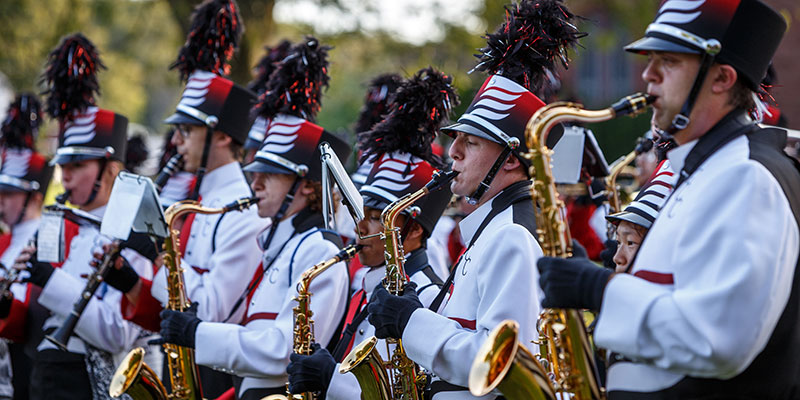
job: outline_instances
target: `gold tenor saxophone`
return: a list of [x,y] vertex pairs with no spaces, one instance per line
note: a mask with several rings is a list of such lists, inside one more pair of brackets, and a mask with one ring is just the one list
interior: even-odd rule
[[[295,299],[298,303],[293,309],[294,321],[293,344],[293,352],[302,355],[311,355],[314,342],[314,330],[313,313],[310,308],[310,298],[312,294],[309,290],[313,279],[332,266],[341,261],[347,261],[351,259],[360,251],[363,245],[351,244],[343,249],[333,257],[315,265],[303,273],[297,286],[297,295]],[[289,393],[287,384],[287,395],[270,395],[263,400],[317,400],[318,396],[311,392],[296,394]]]
[[[194,349],[170,344],[164,344],[172,392],[167,394],[165,388],[156,375],[143,361],[144,350],[140,348],[133,349],[125,358],[117,369],[112,379],[109,392],[112,397],[118,397],[127,392],[135,400],[145,399],[172,400],[201,400],[203,397],[196,364],[194,360]],[[201,206],[198,202],[188,200],[175,203],[166,210],[165,215],[168,227],[169,237],[164,244],[164,266],[167,270],[168,303],[167,310],[185,311],[191,304],[186,293],[180,261],[179,231],[173,227],[180,216],[190,213],[205,214],[220,214],[232,211],[242,211],[257,203],[258,198],[241,198],[221,208],[209,208]]]
[[[622,205],[619,196],[619,189],[616,182],[619,175],[627,165],[634,161],[637,156],[652,149],[653,143],[650,139],[640,139],[633,150],[613,163],[610,167],[610,173],[605,179],[606,195],[609,206],[609,215],[615,213],[622,211]],[[610,239],[616,239],[616,225],[608,221],[607,226],[607,237]]]
[[[554,393],[562,394],[561,398],[568,398],[576,400],[603,399],[605,394],[599,383],[593,351],[580,310],[574,309],[545,309],[540,315],[538,325],[540,337],[540,365],[530,363],[528,359],[531,355],[519,342],[514,321],[505,321],[492,331],[488,340],[482,347],[474,361],[470,377],[470,390],[475,395],[484,395],[497,388],[509,399],[555,399]],[[539,109],[528,122],[525,133],[528,150],[523,156],[531,161],[530,174],[534,179],[531,188],[531,195],[536,204],[537,235],[545,256],[558,257],[571,257],[571,238],[565,218],[563,201],[559,201],[551,168],[551,150],[545,146],[548,133],[555,124],[567,121],[598,122],[629,114],[634,115],[645,110],[655,98],[644,94],[636,94],[624,98],[608,108],[595,111],[583,109],[580,105],[566,102],[554,103]],[[551,383],[540,379],[545,369],[552,379],[552,388],[542,387]],[[528,395],[539,392],[540,397]]]
[[[384,362],[376,348],[377,338],[372,336],[351,350],[341,364],[340,373],[352,372],[356,376],[362,391],[362,400],[422,400],[426,377],[419,366],[406,356],[401,339],[387,339],[387,354],[391,354],[390,361]],[[437,171],[430,182],[418,191],[406,195],[392,203],[383,210],[381,217],[384,230],[381,237],[384,242],[386,265],[386,275],[383,281],[384,286],[392,295],[400,295],[407,281],[403,267],[404,263],[404,255],[397,218],[404,211],[410,208],[415,202],[429,193],[438,189],[452,180],[458,173],[453,171],[442,173]],[[394,351],[389,351],[389,344],[395,344]]]

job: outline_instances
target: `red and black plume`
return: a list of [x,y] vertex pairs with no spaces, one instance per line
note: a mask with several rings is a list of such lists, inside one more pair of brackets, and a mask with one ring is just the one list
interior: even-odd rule
[[269,119],[278,114],[284,114],[299,117],[314,122],[321,105],[322,89],[328,87],[329,82],[328,69],[328,52],[332,47],[321,44],[315,37],[307,36],[304,41],[291,47],[289,53],[277,67],[268,80],[265,90],[259,97],[258,102],[254,109],[256,115]]
[[253,69],[254,75],[254,79],[248,84],[247,88],[258,95],[262,94],[265,90],[268,81],[270,76],[280,62],[287,57],[291,44],[289,41],[284,39],[277,45],[273,47],[265,46],[265,55],[259,61]]
[[45,111],[53,118],[62,121],[71,120],[74,114],[85,112],[88,107],[95,105],[95,94],[99,94],[99,85],[97,77],[98,69],[106,69],[101,61],[97,50],[93,43],[79,32],[63,38],[60,44],[49,54],[45,69],[41,78],[41,82],[46,88],[42,94],[46,96],[45,103]]
[[370,130],[374,125],[382,120],[384,114],[388,112],[389,101],[391,97],[396,91],[403,81],[403,79],[399,74],[393,73],[387,73],[375,77],[369,84],[365,98],[365,102],[360,111],[359,116],[354,128],[357,134]]
[[35,149],[35,143],[38,135],[38,131],[42,118],[42,107],[36,95],[32,93],[23,93],[17,96],[9,106],[6,117],[0,129],[0,148],[6,148]]
[[506,19],[496,32],[485,36],[488,45],[481,49],[481,53],[475,56],[481,61],[473,70],[484,71],[492,75],[497,74],[512,80],[533,92],[537,92],[545,82],[545,70],[553,71],[558,60],[567,69],[568,61],[567,50],[578,45],[578,40],[586,35],[578,30],[573,23],[574,16],[560,0],[523,0],[518,3],[506,6]]
[[177,60],[171,65],[169,69],[177,69],[180,73],[182,81],[186,82],[191,74],[198,69],[222,75],[228,75],[230,68],[229,61],[238,47],[244,28],[238,9],[237,3],[233,0],[206,0],[196,7],[192,15],[191,26],[185,42],[178,54]]
[[428,162],[436,168],[443,168],[443,161],[432,152],[431,145],[443,123],[447,121],[453,107],[458,105],[459,101],[456,91],[451,85],[451,77],[430,67],[417,71],[413,77],[402,83],[390,101],[389,111],[382,121],[376,124],[360,138],[360,148],[365,154],[361,162],[369,157],[373,162],[383,154],[398,151],[411,154]]

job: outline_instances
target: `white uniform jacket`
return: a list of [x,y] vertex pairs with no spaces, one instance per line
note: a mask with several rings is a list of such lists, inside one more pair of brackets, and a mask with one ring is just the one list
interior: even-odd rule
[[[229,315],[236,301],[245,290],[248,283],[247,279],[252,276],[259,262],[260,254],[255,238],[269,223],[269,219],[258,218],[256,206],[242,212],[234,211],[223,214],[195,214],[182,259],[186,291],[189,299],[194,302],[198,302],[198,317],[204,321],[222,321]],[[251,191],[239,164],[234,162],[220,167],[206,174],[201,183],[199,191],[201,203],[204,207],[216,208],[221,207],[241,198],[251,196]],[[166,270],[161,268],[152,282],[151,295],[163,304],[167,303]]]
[[[110,243],[110,239],[101,235],[97,227],[89,224],[79,226],[77,233],[68,244],[70,248],[69,253],[60,268],[56,268],[38,298],[39,303],[53,313],[44,323],[43,330],[58,328],[72,311],[74,304],[80,297],[89,277],[95,270],[88,263],[93,260],[93,253],[101,250],[103,244]],[[86,354],[86,343],[101,350],[114,354],[118,358],[131,348],[138,339],[145,334],[137,325],[123,318],[120,311],[120,301],[123,295],[117,290],[102,283],[82,314],[75,328],[75,335],[66,343],[69,352]],[[139,275],[148,279],[153,277],[152,262],[130,249],[123,249],[121,253]],[[44,339],[38,346],[38,351],[58,348]],[[90,211],[91,214],[102,218],[105,211],[105,206]]]
[[[674,192],[665,204],[643,243],[632,267],[632,275],[615,275],[607,285],[595,333],[596,344],[637,361],[613,363],[608,372],[608,391],[652,392],[671,387],[685,377],[729,379],[743,372],[765,347],[789,299],[800,246],[800,233],[788,200],[777,180],[763,164],[751,158],[750,137],[739,136],[714,152]],[[674,170],[682,172],[689,153],[699,143],[695,141],[672,150],[668,156]]]
[[[263,254],[262,265],[266,270],[247,305],[242,324],[204,322],[199,324],[196,334],[196,362],[244,378],[238,391],[237,398],[242,396],[248,389],[283,387],[287,381],[286,368],[293,349],[293,308],[296,304],[297,284],[303,272],[318,263],[334,256],[340,249],[329,239],[331,234],[338,240],[338,234],[319,230],[323,223],[321,214],[313,213],[306,209],[279,224],[273,239]],[[311,295],[310,306],[313,314],[315,341],[324,346],[329,342],[342,318],[347,302],[349,279],[346,264],[341,262],[332,266],[312,281],[310,288]],[[248,280],[238,276],[246,284]],[[266,235],[266,230],[259,239]]]
[[[534,350],[529,341],[537,339],[536,322],[540,307],[536,261],[543,254],[535,238],[533,206],[528,193],[529,180],[511,185],[458,223],[464,243],[472,243],[461,257],[455,267],[452,291],[437,313],[428,309],[417,309],[411,316],[402,336],[407,355],[435,375],[432,385],[433,399],[473,399],[467,388],[469,372],[474,358],[491,330],[506,318],[520,322],[520,340]],[[488,399],[497,397],[489,394]]]
[[[425,249],[417,249],[406,257],[405,272],[410,275],[410,280],[416,283],[419,299],[425,307],[430,305],[438,293],[442,282],[437,275],[431,276],[434,272],[432,266],[429,265]],[[360,387],[356,378],[352,373],[338,374],[339,365],[337,365],[328,389],[326,399],[331,400],[342,400],[359,399],[361,395]],[[363,296],[364,301],[359,309],[364,310],[367,306],[366,300],[370,298],[374,289],[386,275],[386,268],[382,265],[377,267],[363,267],[366,273],[354,284],[355,296]],[[364,318],[358,326],[353,335],[353,347],[374,335],[374,327]],[[384,340],[379,340],[377,348],[383,360],[388,360],[387,347]],[[413,267],[414,271],[409,268]]]

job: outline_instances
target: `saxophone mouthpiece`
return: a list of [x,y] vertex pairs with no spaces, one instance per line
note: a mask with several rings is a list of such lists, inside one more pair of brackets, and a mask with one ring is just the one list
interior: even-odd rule
[[430,182],[426,184],[426,188],[428,192],[432,192],[439,189],[446,184],[452,181],[460,172],[451,170],[446,172],[439,171],[435,171],[432,178]]
[[243,211],[255,204],[257,204],[260,199],[257,197],[248,197],[246,198],[242,198],[232,202],[224,207],[225,212],[232,211]]
[[657,97],[650,94],[641,93],[637,93],[632,95],[627,96],[613,104],[611,107],[614,110],[617,117],[627,115],[633,116],[642,112],[651,104],[655,101]]
[[68,200],[70,196],[71,192],[71,190],[66,190],[65,192],[57,196],[56,197],[56,201],[60,204],[65,204]]

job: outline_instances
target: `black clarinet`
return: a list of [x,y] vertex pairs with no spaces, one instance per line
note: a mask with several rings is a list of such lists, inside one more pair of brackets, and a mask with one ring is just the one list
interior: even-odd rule
[[83,312],[99,286],[103,281],[106,275],[120,251],[120,241],[116,240],[111,243],[111,250],[105,254],[99,266],[91,275],[78,301],[74,303],[73,309],[61,326],[52,335],[46,335],[45,338],[64,351],[67,351],[67,344],[69,339],[73,334],[75,327],[79,320]]
[[163,188],[163,187],[171,177],[183,167],[183,156],[180,154],[175,154],[170,158],[161,170],[157,176],[154,182],[156,188],[159,194]]

